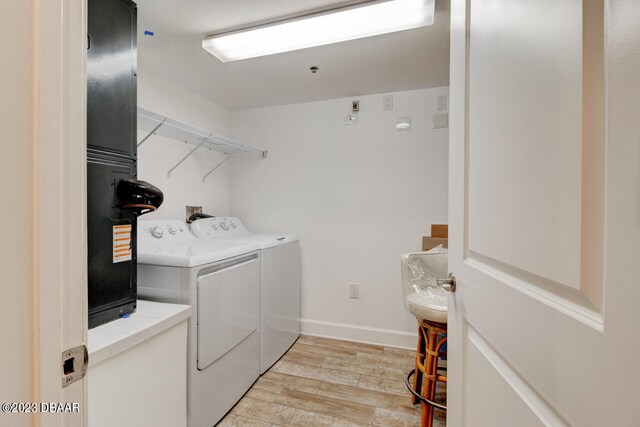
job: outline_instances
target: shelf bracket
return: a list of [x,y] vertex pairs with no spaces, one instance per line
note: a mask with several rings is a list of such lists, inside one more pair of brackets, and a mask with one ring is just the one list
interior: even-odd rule
[[139,147],[151,136],[164,124],[167,119],[166,117],[165,119],[156,126],[137,144],[137,147]]
[[239,151],[244,145],[241,144],[241,145],[236,148],[237,149],[230,153],[228,153],[226,158],[220,162],[212,169],[205,175],[203,177],[203,182],[205,182],[206,178],[210,175],[223,164]]
[[232,154],[228,154],[226,158],[220,162],[212,169],[205,175],[203,176],[202,181],[205,182],[206,178],[210,175],[217,169],[225,163],[233,154],[232,152]]
[[209,140],[209,137],[206,137],[195,147],[167,172],[167,177],[169,178],[172,171],[174,170],[181,164],[189,157],[206,142]]

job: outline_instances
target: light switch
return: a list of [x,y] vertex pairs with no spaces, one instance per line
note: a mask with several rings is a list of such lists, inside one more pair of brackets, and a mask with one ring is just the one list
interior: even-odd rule
[[448,126],[448,113],[440,113],[438,114],[434,114],[433,117],[433,129],[447,128]]
[[441,95],[437,97],[437,110],[442,111],[444,111],[448,109],[448,99],[447,95]]

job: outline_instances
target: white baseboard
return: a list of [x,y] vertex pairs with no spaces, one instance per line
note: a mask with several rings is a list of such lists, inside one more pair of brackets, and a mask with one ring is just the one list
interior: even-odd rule
[[308,319],[301,319],[301,333],[307,335],[372,344],[405,349],[415,350],[417,339],[417,332],[413,333],[402,331],[366,327],[355,325],[334,323]]

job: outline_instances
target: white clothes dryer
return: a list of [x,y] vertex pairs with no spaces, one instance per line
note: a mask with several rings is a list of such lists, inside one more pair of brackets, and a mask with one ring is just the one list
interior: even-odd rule
[[265,372],[290,348],[300,335],[300,292],[301,280],[299,239],[294,236],[282,234],[258,234],[250,232],[237,217],[216,217],[196,220],[191,225],[191,230],[196,237],[209,241],[229,241],[258,244],[260,248],[261,272],[261,374]]
[[189,427],[212,427],[234,406],[260,375],[260,270],[259,245],[250,242],[204,241],[193,236],[184,222],[179,220],[138,221],[138,297],[142,299],[191,305],[194,312],[188,323],[187,372],[187,414]]

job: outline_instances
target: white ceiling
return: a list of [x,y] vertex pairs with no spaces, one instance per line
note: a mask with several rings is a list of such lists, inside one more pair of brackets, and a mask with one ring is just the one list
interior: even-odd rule
[[[202,49],[201,42],[204,36],[224,30],[344,4],[343,0],[138,0],[138,59],[140,69],[150,68],[228,109],[236,109],[296,103],[431,87],[447,86],[449,81],[449,0],[436,0],[436,16],[432,26],[280,54],[228,63],[222,63]],[[319,67],[318,74],[311,74],[309,67],[314,65]],[[154,37],[142,35],[145,30],[154,31]]]

